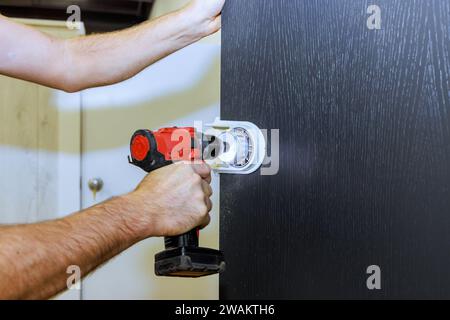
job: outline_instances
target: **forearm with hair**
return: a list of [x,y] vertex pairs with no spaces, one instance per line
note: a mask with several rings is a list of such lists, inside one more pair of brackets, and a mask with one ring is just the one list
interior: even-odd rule
[[129,224],[133,221],[126,216],[132,206],[124,198],[119,197],[63,219],[31,225],[5,226],[0,227],[0,299],[42,299],[49,298],[66,289],[67,273],[67,268],[72,265],[80,267],[83,276],[87,274],[106,261],[141,240],[137,235],[138,226]]
[[77,91],[87,88],[113,84],[127,79],[135,75],[150,65],[180,49],[200,39],[205,35],[202,31],[201,24],[190,20],[182,10],[122,31],[111,33],[95,35],[67,40],[65,44],[65,50],[67,70],[66,85],[68,91]]
[[0,15],[0,49],[0,74],[2,74],[70,92],[74,92],[89,88],[117,83],[130,78],[157,61],[211,33],[207,20],[202,20],[184,10],[180,10],[162,17],[122,31],[74,38],[65,40],[56,38],[15,22]]

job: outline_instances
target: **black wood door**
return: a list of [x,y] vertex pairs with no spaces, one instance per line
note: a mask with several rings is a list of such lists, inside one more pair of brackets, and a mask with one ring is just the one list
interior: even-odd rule
[[[221,176],[221,245],[226,254],[228,271],[221,277],[221,299],[287,298],[450,298],[450,0],[227,0],[223,19],[222,118],[229,120],[249,120],[266,129],[280,129],[280,170],[276,176]],[[381,290],[369,290],[367,268],[373,264],[381,268]]]

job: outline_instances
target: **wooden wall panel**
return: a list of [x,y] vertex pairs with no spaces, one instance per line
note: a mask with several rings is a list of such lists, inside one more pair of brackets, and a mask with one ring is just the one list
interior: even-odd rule
[[[228,0],[223,19],[222,86],[222,119],[250,120],[263,128],[280,128],[280,173],[275,176],[221,176],[221,245],[227,256],[228,269],[221,279],[221,297],[226,299],[249,298],[450,298],[450,86],[450,2],[446,0],[265,0]],[[370,291],[366,285],[366,268],[375,264],[381,267],[382,290]],[[367,29],[368,7],[374,4],[381,8],[381,30]]]

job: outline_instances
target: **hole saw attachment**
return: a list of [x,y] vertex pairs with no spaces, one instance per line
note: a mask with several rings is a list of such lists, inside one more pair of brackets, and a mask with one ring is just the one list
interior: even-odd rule
[[[224,121],[216,119],[214,123],[206,125],[202,128],[184,127],[163,128],[155,131],[145,129],[136,131],[131,140],[129,162],[149,173],[172,164],[177,161],[188,161],[202,160],[209,164],[215,172],[225,174],[251,174],[258,170],[263,163],[266,152],[266,142],[263,134],[257,126],[250,122],[234,121]],[[196,278],[224,272],[226,264],[223,252],[219,250],[199,247],[199,229],[197,228],[187,233],[179,236],[165,238],[165,250],[155,255],[155,274],[159,276]]]
[[264,161],[266,153],[266,142],[262,131],[254,124],[250,122],[234,121],[222,121],[217,118],[214,123],[205,126],[204,134],[207,137],[212,137],[212,142],[203,149],[204,159],[212,168],[216,172],[226,174],[238,174],[243,175],[253,173],[259,169]]

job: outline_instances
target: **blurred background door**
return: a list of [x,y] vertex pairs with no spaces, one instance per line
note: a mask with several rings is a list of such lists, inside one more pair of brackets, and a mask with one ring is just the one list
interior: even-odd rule
[[[58,218],[80,209],[80,201],[81,127],[81,93],[69,94],[30,83],[0,76],[0,224],[31,223],[44,220]],[[37,20],[18,20],[24,23],[56,36],[65,38],[77,36],[84,33],[84,30],[69,30],[64,22]],[[79,292],[73,291],[63,297],[78,298]]]

